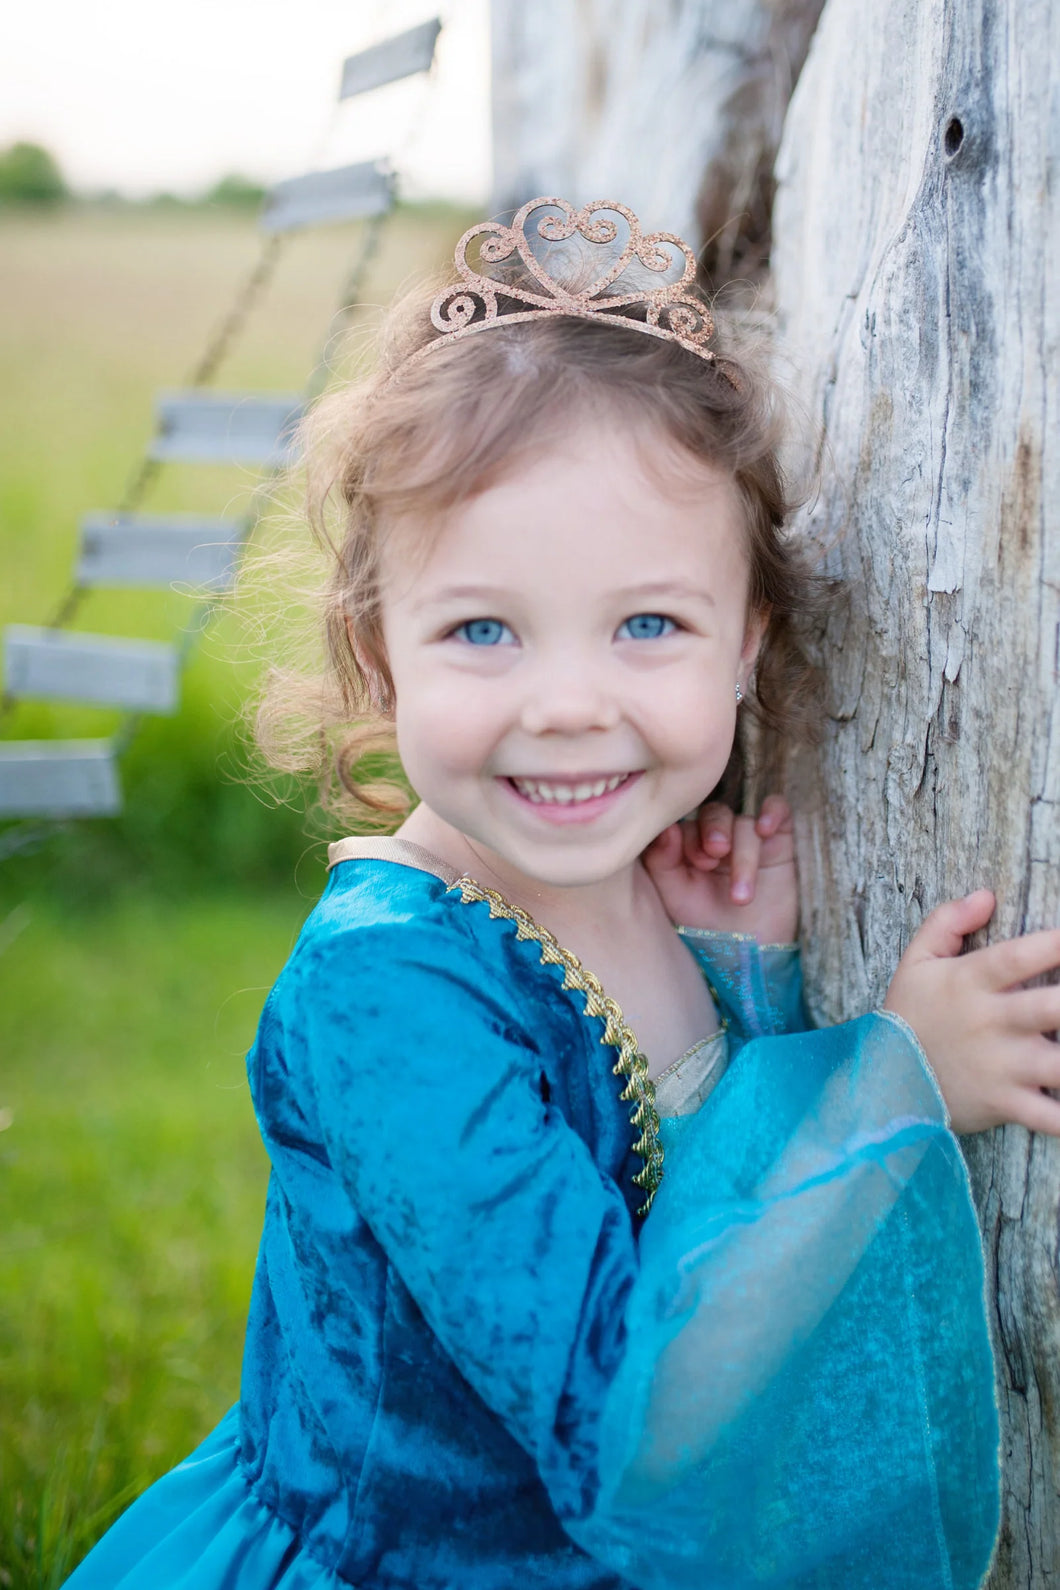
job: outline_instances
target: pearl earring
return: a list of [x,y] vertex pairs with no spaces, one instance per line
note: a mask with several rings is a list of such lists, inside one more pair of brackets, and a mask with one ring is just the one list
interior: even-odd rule
[[735,687],[735,697],[737,705],[741,703],[744,697],[740,683],[737,680]]

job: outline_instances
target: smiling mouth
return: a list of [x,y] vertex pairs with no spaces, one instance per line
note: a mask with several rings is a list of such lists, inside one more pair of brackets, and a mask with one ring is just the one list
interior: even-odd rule
[[520,795],[535,804],[567,806],[581,804],[610,794],[634,777],[635,773],[622,773],[606,776],[565,780],[556,779],[510,777],[508,781]]

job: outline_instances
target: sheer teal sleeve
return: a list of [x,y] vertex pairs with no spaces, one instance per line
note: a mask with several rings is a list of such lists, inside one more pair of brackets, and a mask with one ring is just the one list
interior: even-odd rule
[[743,1039],[807,1030],[810,1025],[804,1002],[800,952],[797,944],[760,946],[755,936],[681,926],[677,931],[699,963],[724,1021]]
[[580,1544],[645,1590],[729,1590],[762,1585],[825,1590],[974,1590],[989,1564],[998,1515],[998,1433],[979,1241],[966,1172],[936,1085],[909,1030],[883,1014],[823,1031],[748,1043],[698,1115],[664,1124],[665,1176],[640,1241],[640,1274],[627,1311],[629,1347],[608,1394],[600,1443],[607,1460],[594,1512],[569,1528]]

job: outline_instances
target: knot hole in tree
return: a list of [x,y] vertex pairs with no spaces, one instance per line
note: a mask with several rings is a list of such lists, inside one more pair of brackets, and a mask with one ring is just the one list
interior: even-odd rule
[[947,123],[944,134],[944,146],[947,159],[952,160],[961,150],[965,136],[963,124],[959,117],[953,116]]

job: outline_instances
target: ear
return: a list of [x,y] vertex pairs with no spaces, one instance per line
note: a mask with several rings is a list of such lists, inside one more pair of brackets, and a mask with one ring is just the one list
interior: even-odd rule
[[741,676],[744,680],[750,677],[767,630],[771,614],[769,608],[749,609],[746,623],[743,644],[740,658]]

